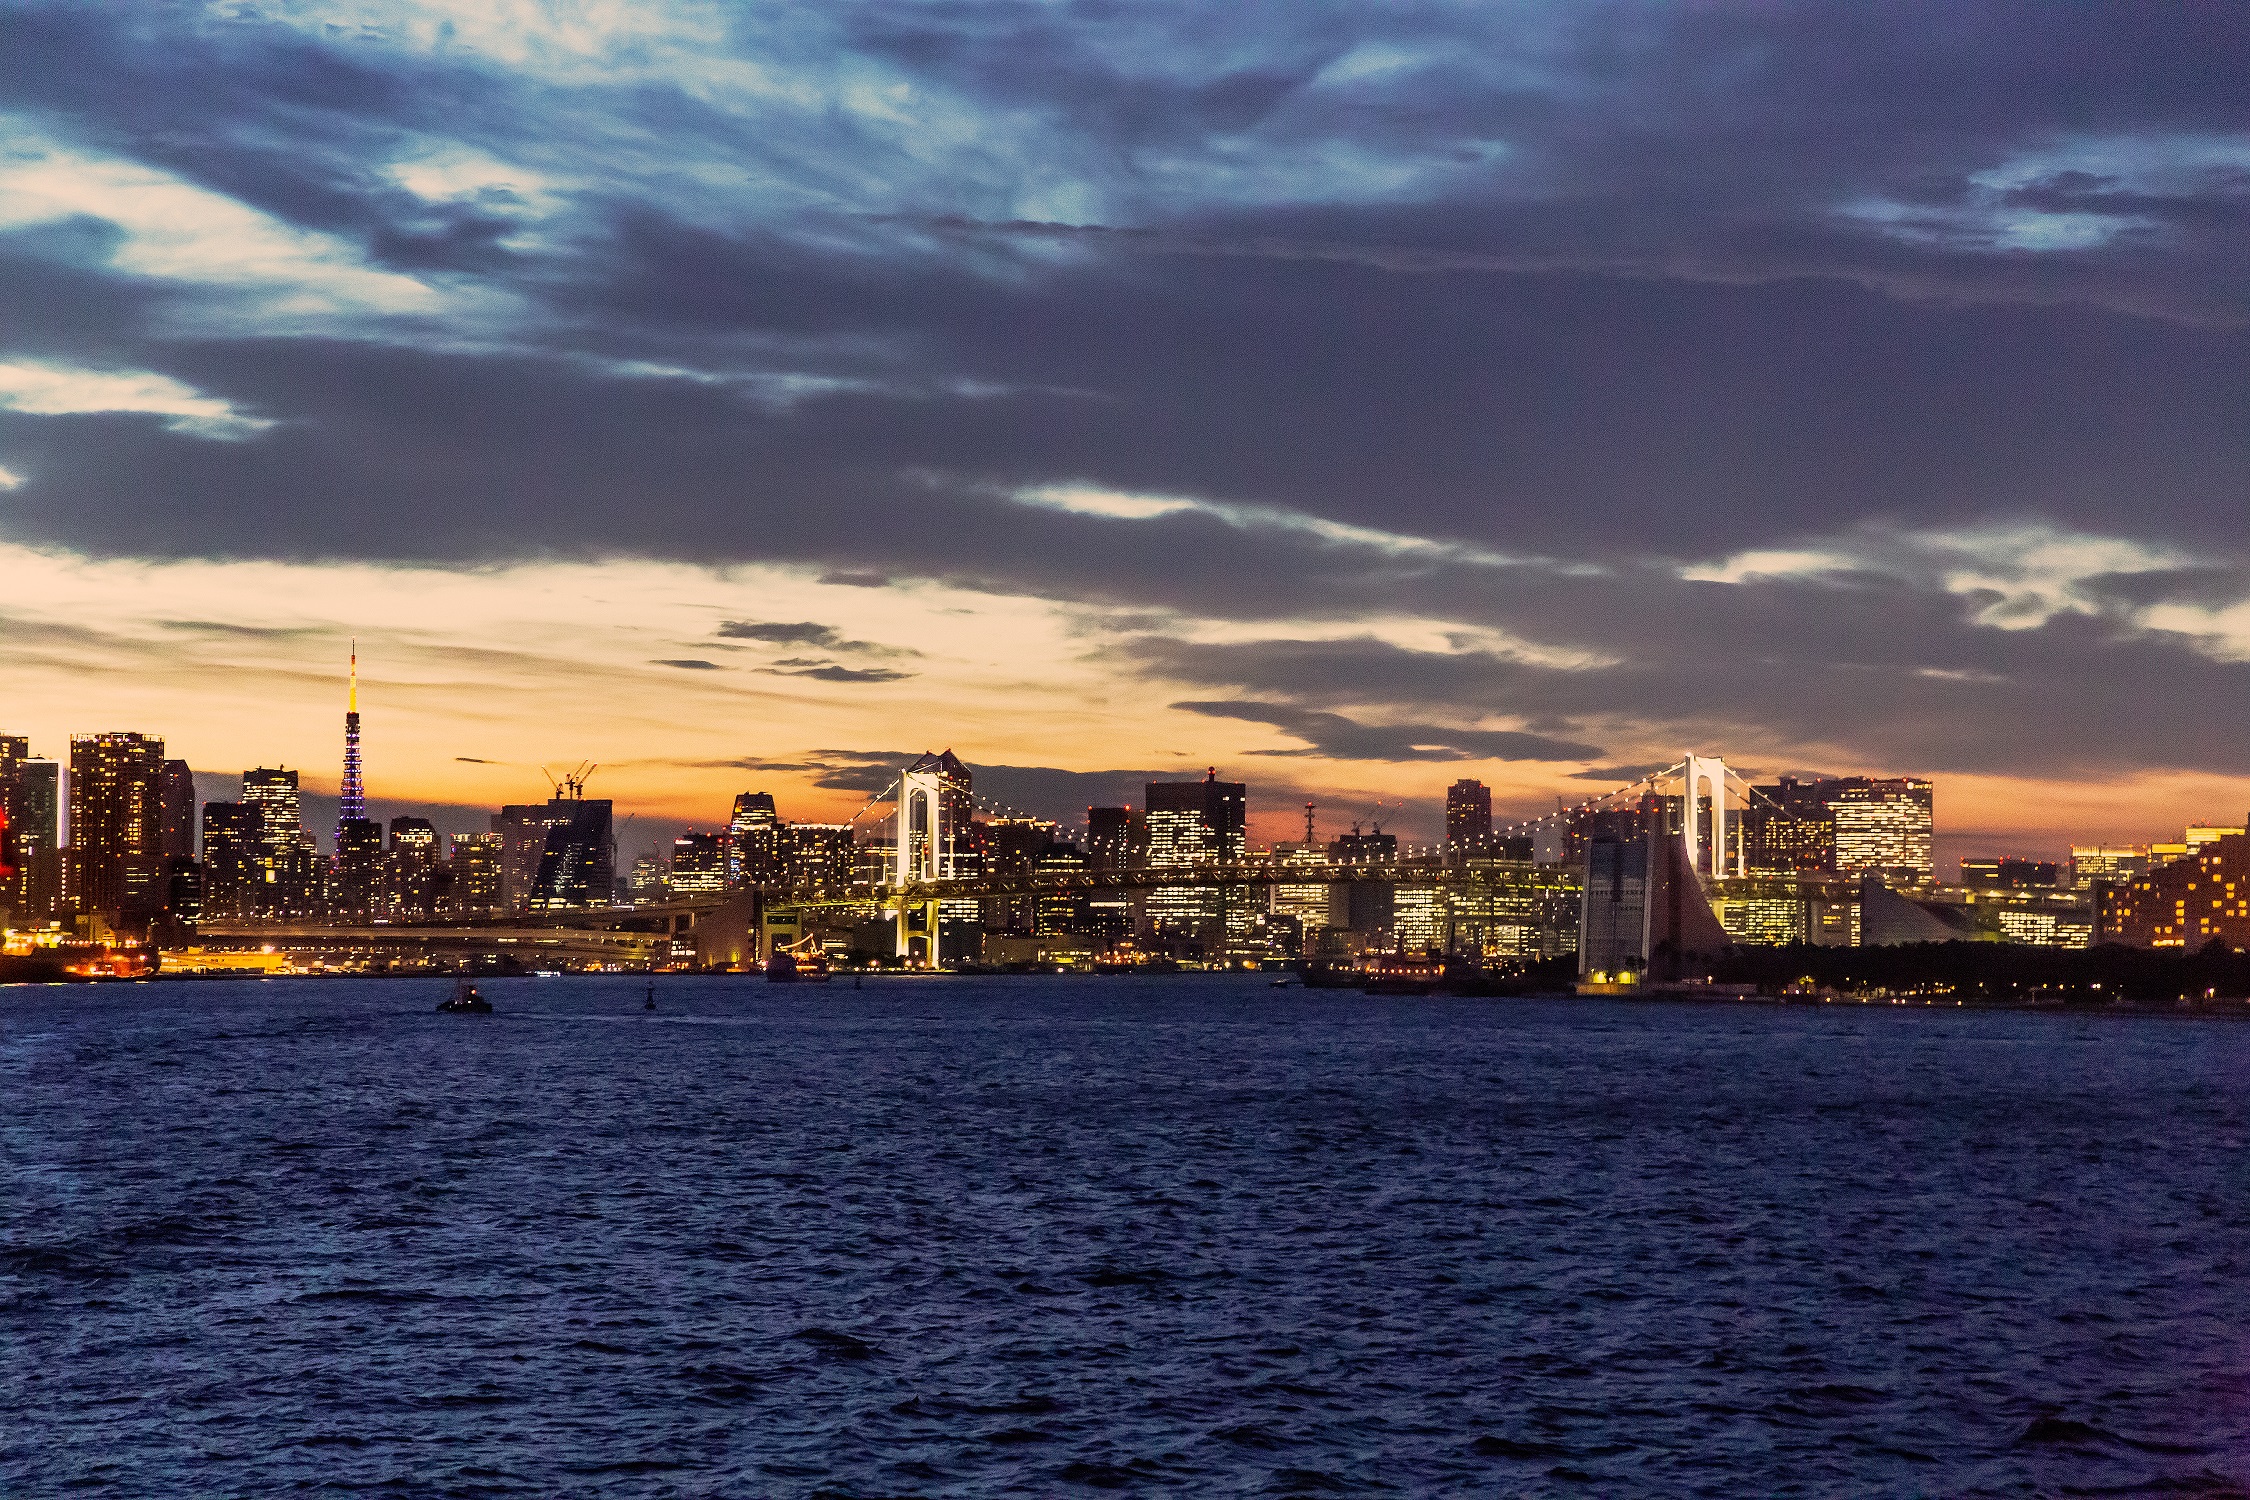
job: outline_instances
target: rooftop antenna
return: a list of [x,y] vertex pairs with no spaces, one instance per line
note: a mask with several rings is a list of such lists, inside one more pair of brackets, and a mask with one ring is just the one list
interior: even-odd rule
[[1305,805],[1305,847],[1309,852],[1315,845],[1315,803],[1309,800]]

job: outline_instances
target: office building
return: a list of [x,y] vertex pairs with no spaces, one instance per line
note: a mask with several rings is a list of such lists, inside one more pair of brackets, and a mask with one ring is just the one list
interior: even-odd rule
[[1449,863],[1458,863],[1467,858],[1488,854],[1493,832],[1490,789],[1480,781],[1464,778],[1453,783],[1447,792],[1445,810],[1445,853]]
[[568,800],[558,798],[542,804],[505,805],[492,818],[491,831],[498,838],[502,907],[508,915],[520,915],[530,910],[533,890],[551,831],[569,824],[572,814]]
[[[1396,886],[1389,880],[1360,879],[1338,883],[1339,905],[1335,923],[1370,945],[1387,946],[1392,942],[1396,926]],[[1342,865],[1395,865],[1399,856],[1397,836],[1383,832],[1379,825],[1364,833],[1356,822],[1349,832],[1330,842],[1326,849],[1330,863]]]
[[1854,778],[1836,782],[1828,801],[1834,827],[1836,873],[1845,875],[1874,873],[1890,884],[1929,886],[1935,877],[1933,853],[1934,795],[1932,782],[1917,778]]
[[76,911],[118,916],[131,907],[136,917],[160,911],[163,847],[164,748],[161,739],[136,733],[114,732],[72,736],[68,792],[70,893]]
[[723,894],[727,888],[730,845],[729,834],[722,832],[690,832],[674,838],[670,859],[669,892],[676,897],[714,896]]
[[2068,884],[2077,889],[2088,889],[2098,884],[2128,881],[2146,873],[2150,867],[2149,845],[2094,845],[2072,845],[2068,862]]
[[1754,873],[1823,875],[1835,873],[1835,825],[1821,788],[1831,785],[1827,780],[1804,782],[1785,776],[1775,783],[1753,787],[1743,818],[1747,868]]
[[1927,886],[1935,879],[1932,845],[1934,799],[1932,782],[1917,778],[1839,777],[1802,781],[1786,777],[1773,784],[1755,786],[1745,816],[1747,865],[1753,872],[1819,875],[1876,874],[1889,884]]
[[[1153,869],[1232,863],[1242,858],[1246,825],[1246,787],[1244,783],[1218,782],[1214,767],[1202,782],[1154,782],[1146,784],[1144,822],[1147,832],[1146,865]],[[1145,908],[1154,934],[1201,944],[1207,950],[1225,944],[1233,927],[1250,915],[1246,893],[1213,886],[1163,886],[1149,892]]]
[[1146,828],[1132,807],[1088,807],[1087,812],[1087,855],[1089,868],[1116,871],[1135,867],[1145,843],[1140,831]]

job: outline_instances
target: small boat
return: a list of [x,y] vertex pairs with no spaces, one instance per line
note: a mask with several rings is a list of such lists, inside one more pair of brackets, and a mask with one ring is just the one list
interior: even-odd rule
[[440,1013],[461,1014],[492,1014],[493,1006],[481,996],[474,985],[464,979],[458,982],[452,995],[437,1005],[436,1011]]

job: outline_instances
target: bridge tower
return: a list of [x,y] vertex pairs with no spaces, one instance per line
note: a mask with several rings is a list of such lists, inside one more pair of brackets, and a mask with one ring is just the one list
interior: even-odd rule
[[[1691,752],[1683,756],[1682,828],[1689,868],[1698,874],[1720,879],[1727,875],[1728,823],[1726,769],[1722,757],[1702,757]],[[1711,803],[1709,860],[1705,861],[1702,854],[1700,796],[1705,786],[1709,788]],[[1740,866],[1747,851],[1736,860]]]
[[[926,757],[900,776],[896,820],[896,853],[893,869],[893,888],[900,891],[951,875],[951,848],[959,830],[949,826],[947,809],[949,778]],[[933,968],[939,964],[940,904],[936,899],[910,900],[902,894],[897,904],[897,954],[913,962],[917,941],[922,945],[921,961]]]

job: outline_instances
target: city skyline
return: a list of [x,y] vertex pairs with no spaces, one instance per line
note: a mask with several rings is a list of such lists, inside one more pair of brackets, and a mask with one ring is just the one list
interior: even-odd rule
[[369,794],[382,806],[492,808],[537,792],[537,766],[590,760],[635,826],[712,824],[748,776],[820,817],[844,817],[876,767],[942,744],[1048,807],[1214,763],[1264,789],[1252,834],[1270,842],[1308,799],[1347,816],[1403,800],[1430,841],[1445,786],[1467,773],[1526,810],[1706,746],[1763,775],[1865,772],[1942,780],[1941,858],[2061,850],[2239,814],[2250,755],[2250,562],[2241,540],[2250,349],[2242,185],[2250,156],[2230,68],[2250,22],[2232,12],[1950,6],[1891,18],[1742,5],[1445,12],[1337,5],[1276,17],[1196,14],[1189,48],[1162,5],[1094,25],[998,3],[984,27],[854,5],[750,16],[703,3],[82,8],[17,1],[0,104],[0,576],[0,706],[51,753],[75,732],[146,728],[204,772],[281,761],[333,796],[335,664],[362,644]]

